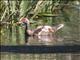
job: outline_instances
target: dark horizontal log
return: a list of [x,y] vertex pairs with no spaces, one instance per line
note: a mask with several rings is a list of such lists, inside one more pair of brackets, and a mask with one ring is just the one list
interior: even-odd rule
[[1,45],[0,48],[0,52],[7,52],[20,53],[79,53],[80,51],[80,46],[79,45],[69,46],[29,46],[25,45],[11,46],[7,46]]

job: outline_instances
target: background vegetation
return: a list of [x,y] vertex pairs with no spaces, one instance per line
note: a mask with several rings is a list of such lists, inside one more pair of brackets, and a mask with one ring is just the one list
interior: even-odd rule
[[[20,26],[16,25],[16,22],[22,17],[26,17],[32,22],[34,23],[32,24],[31,25],[31,29],[33,29],[37,27],[35,26],[44,25],[51,25],[51,26],[62,23],[66,26],[61,30],[56,33],[56,34],[65,39],[63,41],[64,43],[62,44],[69,44],[67,43],[74,44],[80,44],[80,25],[79,27],[80,23],[80,1],[76,0],[13,0],[15,1],[9,0],[0,0],[0,41],[1,45],[17,45],[26,43],[24,41],[24,31],[22,27],[23,26]],[[18,60],[22,59],[24,60],[28,59],[29,60],[34,60],[32,59],[37,60],[65,60],[63,59],[70,60],[79,60],[80,58],[80,54],[18,54],[14,53],[16,54],[8,53],[2,53],[0,56],[1,56],[1,60],[7,59],[5,60],[14,60],[14,59]],[[60,41],[59,43],[61,43]]]
[[63,0],[19,0],[21,1],[17,0],[15,1],[7,0],[1,0],[0,3],[0,27],[1,33],[0,31],[1,39],[0,41],[2,45],[3,43],[5,44],[12,41],[13,42],[21,43],[18,41],[21,41],[22,42],[24,38],[24,31],[22,27],[17,25],[16,24],[17,20],[18,22],[21,17],[26,17],[32,22],[34,23],[32,24],[31,25],[31,29],[33,29],[40,25],[51,25],[51,26],[62,23],[66,26],[63,29],[58,32],[57,31],[58,35],[65,37],[63,38],[69,38],[73,40],[79,40],[80,33],[79,29],[80,31],[79,27],[80,29],[79,25],[80,23],[79,19],[80,21],[80,1],[76,0],[72,1],[67,0],[61,1]]

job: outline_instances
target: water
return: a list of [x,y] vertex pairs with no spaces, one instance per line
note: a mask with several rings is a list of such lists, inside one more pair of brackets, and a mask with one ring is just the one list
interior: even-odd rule
[[[52,36],[41,36],[35,37],[37,36],[32,37],[34,36],[28,37],[27,36],[25,40],[24,30],[21,25],[20,27],[19,25],[19,27],[15,25],[11,26],[11,29],[9,25],[5,25],[1,27],[0,26],[1,30],[0,34],[1,33],[0,35],[1,39],[0,41],[1,45],[50,45],[48,46],[53,45],[53,46],[56,45],[60,45],[58,46],[63,45],[80,45],[80,33],[78,24],[74,24],[68,23],[69,24],[65,24],[65,27],[58,31]],[[0,56],[1,60],[80,60],[80,53],[73,53],[75,54],[71,53],[56,53],[48,54],[50,53],[46,54],[24,54],[16,53],[4,52],[0,52]]]
[[26,39],[24,33],[24,28],[22,26],[16,27],[18,26],[12,26],[10,30],[10,27],[6,25],[7,26],[3,26],[1,29],[1,36],[0,34],[1,38],[1,41],[0,39],[1,45],[80,45],[79,32],[77,27],[75,28],[72,27],[74,26],[68,27],[65,25],[65,27],[58,31],[54,34],[52,35],[54,36],[35,36],[27,37],[26,35]]
[[26,54],[12,53],[1,53],[0,57],[1,59],[2,60],[80,60],[80,54],[76,53],[75,54],[71,53],[67,53],[67,54],[64,53],[60,54],[62,53],[54,54],[56,53],[52,54]]

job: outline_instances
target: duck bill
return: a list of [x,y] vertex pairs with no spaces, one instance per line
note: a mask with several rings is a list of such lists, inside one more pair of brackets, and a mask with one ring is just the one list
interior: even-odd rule
[[20,22],[16,22],[17,25],[22,24],[22,22],[18,21]]

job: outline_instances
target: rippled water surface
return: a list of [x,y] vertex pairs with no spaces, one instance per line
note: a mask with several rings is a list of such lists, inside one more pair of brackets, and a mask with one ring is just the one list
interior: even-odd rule
[[54,34],[52,35],[54,36],[36,36],[26,37],[28,36],[25,37],[23,28],[21,27],[19,27],[19,30],[16,30],[14,26],[12,26],[12,30],[10,31],[9,27],[5,26],[2,28],[1,35],[0,34],[1,37],[1,41],[0,39],[1,45],[75,45],[73,44],[79,45],[80,43],[80,41],[79,32],[77,28],[74,30],[70,29],[70,31],[66,30],[65,32],[66,27],[65,27]]

